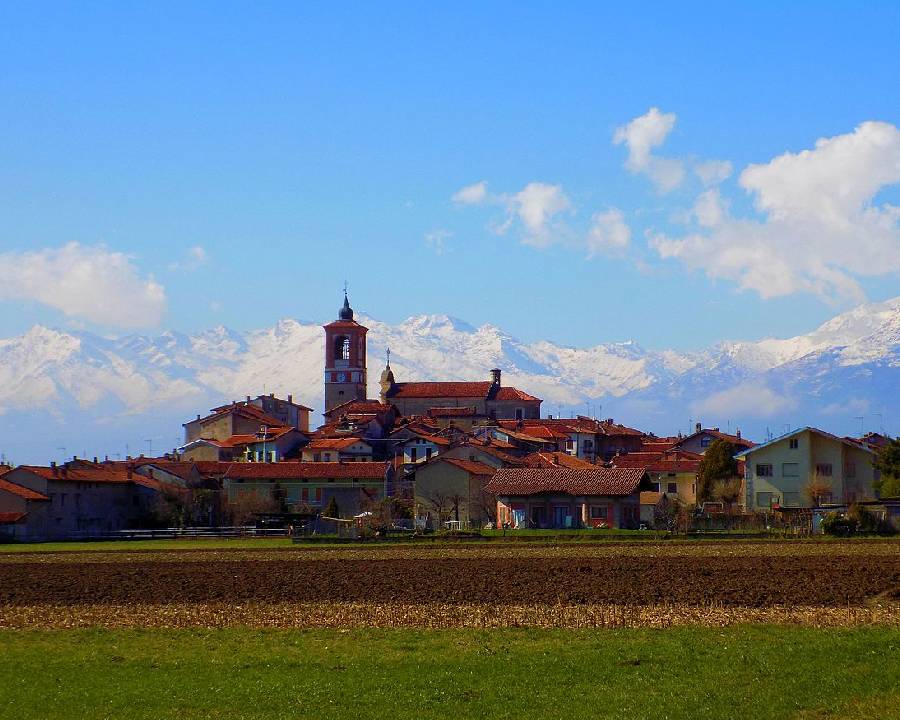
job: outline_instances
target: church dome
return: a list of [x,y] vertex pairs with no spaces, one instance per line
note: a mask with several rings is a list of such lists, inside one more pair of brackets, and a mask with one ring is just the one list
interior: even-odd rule
[[352,321],[354,316],[353,310],[350,306],[347,294],[345,292],[344,298],[344,302],[342,307],[339,312],[339,320],[346,321]]

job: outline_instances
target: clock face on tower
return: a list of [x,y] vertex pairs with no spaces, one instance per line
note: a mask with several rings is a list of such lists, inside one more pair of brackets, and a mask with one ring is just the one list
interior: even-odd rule
[[337,375],[337,381],[341,383],[347,382],[348,378],[347,373],[343,372],[339,372]]

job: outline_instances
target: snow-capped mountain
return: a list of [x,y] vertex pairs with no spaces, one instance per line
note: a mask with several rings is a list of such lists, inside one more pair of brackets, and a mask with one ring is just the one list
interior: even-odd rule
[[[864,305],[833,318],[809,334],[787,339],[724,343],[697,353],[649,352],[632,342],[604,344],[589,348],[568,348],[548,342],[523,343],[491,324],[477,328],[448,316],[416,316],[394,326],[365,316],[358,319],[368,327],[370,396],[377,397],[377,382],[387,347],[391,347],[391,363],[397,380],[482,379],[493,366],[503,369],[503,381],[544,398],[544,413],[591,413],[610,417],[662,435],[687,429],[693,418],[710,425],[741,427],[748,436],[762,437],[766,431],[781,432],[785,425],[817,424],[843,434],[859,431],[862,416],[865,429],[897,429],[890,413],[900,399],[900,297],[888,302]],[[13,461],[42,461],[68,454],[133,454],[170,448],[180,443],[181,423],[221,402],[267,392],[288,395],[317,409],[322,406],[322,367],[324,336],[320,324],[284,319],[271,328],[242,333],[220,327],[194,335],[167,332],[155,337],[132,335],[111,339],[85,332],[63,332],[36,326],[23,335],[0,341],[0,448]]]

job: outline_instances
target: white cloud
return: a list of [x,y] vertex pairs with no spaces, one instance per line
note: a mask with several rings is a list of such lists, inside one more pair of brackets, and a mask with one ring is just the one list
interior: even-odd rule
[[438,255],[442,255],[449,250],[446,241],[454,234],[446,229],[438,229],[427,233],[424,236],[426,245]]
[[183,259],[169,264],[168,269],[171,271],[178,271],[191,272],[206,264],[209,260],[209,256],[206,250],[200,246],[189,247]]
[[727,203],[722,198],[717,189],[710,189],[700,194],[696,201],[692,212],[692,216],[700,226],[710,228],[720,225],[724,220],[727,214]]
[[125,328],[149,327],[159,324],[166,310],[165,289],[150,276],[142,277],[128,255],[108,250],[105,246],[83,246],[77,243],[70,243],[62,247],[22,253],[10,252],[0,254],[0,265],[10,269],[0,286],[0,300],[29,300],[60,310],[70,318],[86,320],[101,325]]
[[814,150],[783,154],[767,163],[749,166],[740,174],[739,183],[753,199],[762,219],[733,218],[720,202],[715,208],[709,191],[699,198],[694,214],[702,227],[701,231],[675,239],[659,233],[651,235],[651,244],[663,258],[676,258],[714,278],[727,279],[766,298],[806,291],[828,300],[864,300],[858,278],[900,272],[900,207],[872,202],[881,189],[900,182],[900,130],[885,122],[865,122],[848,134],[817,140]]
[[708,161],[698,161],[694,163],[693,170],[702,183],[707,186],[719,184],[731,176],[733,169],[731,162],[727,161],[710,160]]
[[632,120],[628,124],[618,127],[613,136],[613,143],[617,145],[624,144],[628,149],[628,157],[624,166],[631,172],[647,174],[661,192],[668,192],[679,186],[685,177],[684,164],[679,160],[657,156],[652,153],[654,148],[661,146],[674,127],[676,120],[675,113],[662,113],[657,107],[652,107],[647,113]]
[[465,205],[471,205],[483,203],[487,198],[487,181],[481,181],[476,183],[463,187],[452,196],[453,202]]
[[733,417],[739,415],[746,418],[769,418],[794,409],[797,405],[796,400],[771,389],[763,382],[746,382],[716,393],[692,405],[692,413],[722,417]]
[[563,191],[562,186],[536,182],[531,182],[508,200],[509,212],[518,216],[525,229],[524,243],[540,246],[544,246],[552,243],[554,239],[550,230],[550,224],[557,215],[572,208],[571,203]]
[[588,251],[588,257],[592,257],[605,251],[623,251],[629,246],[631,238],[631,230],[625,221],[623,213],[617,209],[613,208],[604,212],[594,214],[585,244]]

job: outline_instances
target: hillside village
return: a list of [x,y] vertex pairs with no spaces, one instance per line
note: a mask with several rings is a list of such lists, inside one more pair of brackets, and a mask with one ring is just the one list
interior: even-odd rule
[[[388,349],[376,399],[368,397],[367,328],[357,321],[346,294],[336,320],[324,326],[324,424],[314,429],[309,421],[315,409],[273,393],[231,401],[183,423],[184,445],[160,457],[78,458],[57,465],[4,467],[0,473],[0,537],[28,541],[115,536],[123,532],[162,527],[268,525],[294,531],[357,532],[368,527],[399,527],[411,530],[638,528],[668,529],[698,521],[721,528],[760,523],[813,528],[824,514],[863,504],[887,520],[900,514],[900,502],[878,496],[877,454],[891,439],[873,432],[858,438],[839,437],[819,428],[803,427],[762,443],[697,423],[692,434],[661,437],[649,431],[590,416],[560,417],[542,411],[542,399],[504,383],[501,368],[486,368],[484,379],[461,382],[414,382],[395,377]],[[708,470],[715,456],[724,469],[712,482]]]

